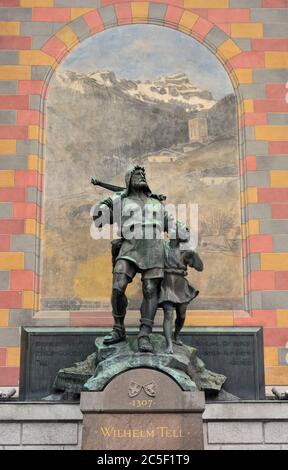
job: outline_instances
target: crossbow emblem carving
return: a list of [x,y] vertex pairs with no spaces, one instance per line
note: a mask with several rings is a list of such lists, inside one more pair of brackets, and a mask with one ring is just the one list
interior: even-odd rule
[[131,381],[129,386],[128,393],[129,397],[131,398],[135,397],[139,395],[142,389],[143,389],[146,394],[151,397],[155,397],[156,395],[156,385],[153,381],[144,385],[141,385],[133,381]]

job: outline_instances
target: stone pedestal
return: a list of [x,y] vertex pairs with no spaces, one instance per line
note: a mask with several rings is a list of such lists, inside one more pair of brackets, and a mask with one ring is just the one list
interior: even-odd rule
[[103,391],[81,392],[80,408],[83,414],[83,426],[82,449],[87,450],[198,450],[203,449],[203,429],[202,416],[205,406],[204,392],[198,391],[184,391],[172,378],[158,370],[146,368],[134,368],[118,375],[110,381]]

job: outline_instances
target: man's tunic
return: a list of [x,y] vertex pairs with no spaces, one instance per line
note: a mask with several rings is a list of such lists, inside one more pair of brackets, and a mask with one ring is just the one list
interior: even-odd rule
[[[168,216],[163,203],[154,197],[148,196],[143,199],[134,195],[128,195],[123,197],[122,193],[118,193],[104,200],[99,204],[109,206],[110,221],[108,223],[120,222],[117,219],[121,213],[121,222],[118,228],[118,234],[123,240],[116,262],[122,259],[127,260],[135,264],[139,272],[155,268],[164,268],[164,247],[163,232],[168,230]],[[116,212],[117,216],[113,215],[113,210]]]

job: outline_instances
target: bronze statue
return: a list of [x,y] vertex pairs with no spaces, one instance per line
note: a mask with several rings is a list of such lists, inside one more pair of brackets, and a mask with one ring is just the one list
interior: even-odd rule
[[[180,250],[181,239],[178,237],[165,243],[165,260],[164,264],[165,270],[164,278],[161,285],[159,300],[159,306],[163,307],[164,315],[163,327],[167,348],[166,353],[173,354],[172,338],[176,344],[183,344],[179,339],[179,335],[185,322],[187,308],[190,301],[197,297],[199,291],[189,284],[186,278],[187,274],[187,266],[192,267],[198,271],[203,271],[203,263],[198,254],[194,251],[182,245]],[[176,315],[174,335],[172,334],[173,328],[173,313],[175,307]]]
[[[186,280],[188,266],[203,271],[203,264],[199,256],[185,244],[190,238],[190,232],[184,224],[174,221],[168,214],[163,204],[165,196],[152,193],[147,183],[144,168],[137,165],[130,168],[126,174],[126,188],[111,185],[92,179],[92,184],[101,186],[113,192],[112,196],[104,199],[93,207],[92,216],[96,227],[100,228],[107,224],[117,223],[119,239],[112,241],[113,284],[111,301],[114,325],[110,335],[95,339],[96,351],[84,360],[70,367],[59,370],[53,386],[54,391],[61,391],[61,396],[74,398],[84,390],[102,390],[113,377],[129,369],[147,367],[157,369],[171,376],[183,390],[206,390],[207,392],[218,393],[226,379],[224,375],[214,373],[206,369],[204,364],[196,355],[197,349],[183,345],[179,340],[179,334],[184,324],[188,303],[200,293]],[[126,338],[124,323],[128,301],[125,294],[128,284],[132,282],[137,273],[141,273],[143,292],[139,333],[137,337],[139,354],[135,358],[135,345],[133,336]],[[164,309],[164,326],[165,340],[162,335],[151,334],[158,305]],[[175,355],[173,356],[172,334],[173,308],[176,312],[174,339]],[[164,231],[168,233],[169,243],[164,238]],[[147,352],[156,352],[147,358]],[[110,344],[116,344],[111,349]]]
[[[125,178],[126,188],[116,187],[116,192],[111,196],[101,201],[94,209],[93,219],[97,227],[101,227],[105,223],[111,224],[115,222],[115,212],[121,215],[120,228],[119,226],[120,240],[112,242],[112,251],[114,251],[112,299],[111,299],[114,324],[111,334],[105,337],[104,344],[113,344],[125,340],[126,336],[124,322],[128,302],[125,293],[127,287],[137,273],[141,273],[142,278],[143,298],[141,309],[140,329],[138,336],[138,347],[140,352],[153,352],[153,348],[148,335],[151,333],[158,304],[158,299],[160,287],[164,274],[164,241],[162,236],[163,232],[168,231],[169,218],[163,203],[165,196],[152,193],[147,183],[144,168],[136,165],[128,169]],[[102,187],[115,191],[114,186],[101,183]],[[108,207],[108,217],[103,221],[103,214]],[[100,184],[97,180],[91,179],[92,184]],[[131,219],[133,211],[138,214]],[[151,236],[145,236],[147,230]]]
[[[206,390],[207,392],[218,393],[226,379],[224,375],[214,373],[206,369],[204,363],[197,357],[195,348],[183,345],[179,340],[179,334],[184,324],[187,305],[200,293],[187,282],[187,266],[192,267],[199,271],[203,271],[203,264],[199,256],[185,244],[190,238],[190,232],[184,224],[175,221],[169,216],[163,204],[164,196],[152,193],[147,183],[144,168],[138,165],[130,168],[126,174],[126,188],[111,185],[92,179],[92,183],[113,191],[113,195],[101,201],[93,207],[92,215],[96,227],[117,223],[120,238],[112,241],[113,282],[111,303],[114,325],[110,335],[95,339],[96,351],[84,360],[70,367],[59,370],[53,388],[66,397],[79,394],[84,390],[102,390],[113,377],[129,369],[145,367],[157,369],[171,376],[183,390]],[[125,293],[128,285],[138,272],[142,275],[143,297],[141,307],[140,330],[137,338],[139,354],[135,358],[135,345],[133,336],[126,338],[124,321],[128,302]],[[156,311],[159,304],[164,310],[164,326],[165,340],[162,335],[151,334]],[[176,312],[174,339],[175,355],[173,356],[172,334],[173,308]],[[169,237],[169,242],[165,241],[163,235],[166,231]],[[147,352],[155,352],[147,357]],[[149,236],[145,237],[147,228]]]

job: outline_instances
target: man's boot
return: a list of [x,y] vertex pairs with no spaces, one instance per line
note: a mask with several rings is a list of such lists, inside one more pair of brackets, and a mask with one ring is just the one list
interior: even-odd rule
[[105,336],[103,340],[103,344],[108,345],[115,344],[122,341],[126,340],[126,336],[125,327],[121,328],[116,325],[114,325],[112,330],[109,334]]
[[141,318],[140,323],[141,321],[140,332],[139,330],[138,341],[138,351],[141,352],[146,352],[153,353],[153,346],[150,340],[149,334],[152,332],[153,323],[155,323],[153,321],[147,318]]
[[142,337],[138,337],[138,351],[140,352],[153,353],[153,347],[151,342],[149,336],[140,336]]

